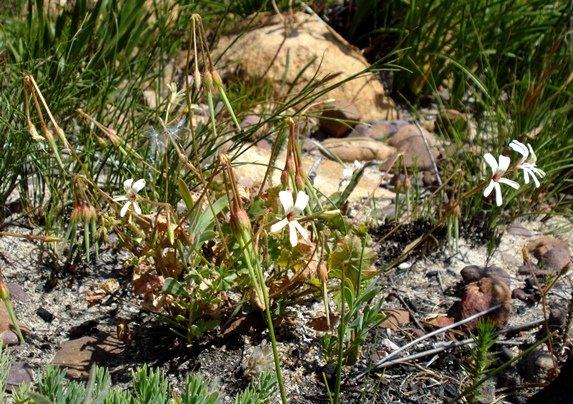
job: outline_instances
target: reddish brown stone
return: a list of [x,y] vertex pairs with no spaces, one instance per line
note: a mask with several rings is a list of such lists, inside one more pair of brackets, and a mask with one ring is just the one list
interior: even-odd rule
[[[507,322],[510,310],[511,294],[510,290],[506,283],[497,279],[486,277],[466,285],[458,314],[458,320],[464,319],[479,312],[486,310],[498,304],[502,304],[501,308],[485,316],[493,322],[498,329],[501,329]],[[463,325],[462,329],[466,331],[473,331],[478,321],[477,319]]]
[[94,364],[109,362],[110,358],[121,354],[124,348],[124,344],[111,335],[102,333],[95,336],[88,336],[63,342],[52,363],[68,368],[67,375],[72,378],[87,378],[91,368]]

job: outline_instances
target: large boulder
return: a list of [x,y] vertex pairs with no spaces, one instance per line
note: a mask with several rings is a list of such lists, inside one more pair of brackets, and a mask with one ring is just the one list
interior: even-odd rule
[[[225,77],[235,77],[240,80],[269,80],[276,90],[289,88],[296,81],[294,95],[311,81],[316,81],[329,77],[335,77],[326,83],[326,87],[369,68],[369,64],[363,56],[317,16],[298,12],[291,15],[276,15],[265,13],[247,19],[232,33],[222,36],[213,52],[219,68]],[[393,101],[385,96],[383,85],[373,73],[367,73],[349,81],[321,96],[319,100],[333,99],[356,105],[362,120],[396,119],[398,115]]]

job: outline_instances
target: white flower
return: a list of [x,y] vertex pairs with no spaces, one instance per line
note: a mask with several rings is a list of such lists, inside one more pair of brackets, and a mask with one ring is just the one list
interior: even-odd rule
[[516,182],[503,177],[510,164],[510,158],[502,155],[499,156],[499,164],[491,153],[485,153],[484,158],[492,170],[492,177],[490,182],[483,192],[484,197],[488,197],[494,188],[496,192],[496,206],[502,206],[502,196],[500,183],[503,183],[516,189],[519,189],[519,184]]
[[302,212],[306,207],[309,201],[309,196],[303,191],[299,191],[296,198],[296,202],[293,202],[293,197],[291,191],[281,191],[279,194],[279,199],[283,207],[285,214],[285,218],[271,226],[270,231],[273,233],[280,232],[288,223],[289,229],[289,238],[291,246],[294,247],[298,244],[297,230],[306,241],[309,238],[308,233],[294,217],[294,215]]
[[146,183],[144,179],[139,179],[135,183],[133,179],[127,179],[124,183],[125,196],[123,195],[113,198],[114,201],[127,201],[122,208],[120,212],[120,216],[123,217],[125,216],[128,210],[131,205],[133,206],[133,210],[138,214],[142,213],[141,209],[137,201],[139,191],[144,188]]
[[522,157],[516,167],[523,170],[523,172],[525,185],[529,183],[529,176],[532,178],[536,188],[540,187],[540,183],[538,177],[542,178],[546,175],[544,171],[536,167],[536,162],[537,158],[530,144],[526,145],[516,140],[512,140],[509,145],[513,150],[521,154]]

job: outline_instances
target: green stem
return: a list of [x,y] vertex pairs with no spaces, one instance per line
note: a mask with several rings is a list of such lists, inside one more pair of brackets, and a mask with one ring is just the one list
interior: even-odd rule
[[5,299],[3,299],[5,305],[10,319],[14,327],[20,343],[24,343],[24,338],[20,328],[19,323],[14,311],[13,307],[9,298]]
[[344,295],[345,275],[343,270],[340,283],[341,287],[340,304],[340,323],[338,329],[338,353],[336,375],[335,392],[334,399],[334,403],[338,404],[340,400],[341,377],[342,373],[343,349],[345,331],[345,322],[344,299]]
[[275,370],[277,377],[282,403],[287,404],[287,399],[280,365],[280,361],[276,339],[272,322],[272,317],[270,307],[270,301],[263,273],[258,260],[254,254],[250,237],[246,232],[241,232],[240,236],[237,238],[243,253],[256,294],[259,298],[262,296],[270,338],[273,351],[273,355],[275,366]]

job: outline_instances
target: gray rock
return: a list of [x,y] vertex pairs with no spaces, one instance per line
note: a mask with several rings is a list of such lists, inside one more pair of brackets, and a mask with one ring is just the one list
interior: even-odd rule
[[541,256],[540,265],[548,270],[550,269],[558,272],[562,270],[565,266],[571,265],[571,257],[568,249],[561,247],[554,247]]
[[527,237],[532,237],[533,234],[521,224],[516,222],[514,222],[509,225],[508,225],[506,229],[508,233],[516,236]]

